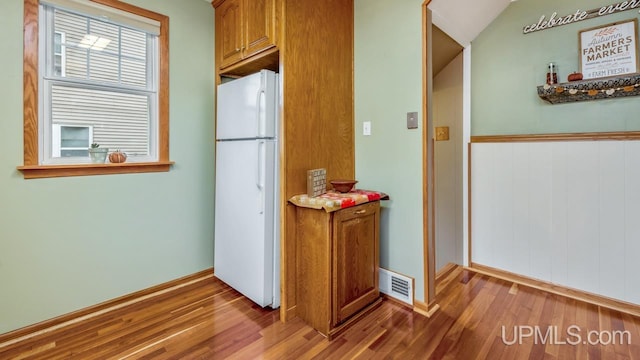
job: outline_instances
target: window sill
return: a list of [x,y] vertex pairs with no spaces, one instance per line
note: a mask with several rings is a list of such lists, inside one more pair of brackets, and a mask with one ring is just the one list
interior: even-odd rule
[[163,162],[126,163],[114,164],[110,163],[100,164],[71,164],[49,165],[23,166],[16,167],[22,172],[25,179],[78,176],[99,175],[121,174],[130,173],[167,172],[174,163],[173,161],[161,161]]

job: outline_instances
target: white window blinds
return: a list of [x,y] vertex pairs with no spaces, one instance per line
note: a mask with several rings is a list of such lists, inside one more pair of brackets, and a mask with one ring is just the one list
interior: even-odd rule
[[102,20],[133,28],[154,35],[160,35],[160,22],[155,20],[131,13],[86,0],[41,0],[40,3],[71,11],[80,13],[98,18]]

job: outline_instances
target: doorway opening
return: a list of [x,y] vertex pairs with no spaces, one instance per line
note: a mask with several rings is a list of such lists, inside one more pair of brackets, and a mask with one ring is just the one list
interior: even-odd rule
[[451,265],[463,265],[463,135],[463,47],[436,26],[432,25],[432,111],[432,115],[435,138],[434,147],[434,225],[435,269],[436,275],[446,271]]
[[[460,264],[464,262],[464,255],[461,262],[464,235],[461,225],[464,221],[462,214],[464,208],[462,187],[466,183],[461,179],[465,175],[461,165],[465,155],[462,150],[464,115],[464,93],[463,88],[464,80],[463,47],[437,27],[432,24],[432,14],[428,7],[431,0],[426,0],[423,4],[423,109],[425,124],[423,132],[423,161],[424,267],[425,295],[427,313],[431,314],[439,308],[436,302],[436,276],[456,267],[448,264]],[[436,133],[436,124],[441,125]]]

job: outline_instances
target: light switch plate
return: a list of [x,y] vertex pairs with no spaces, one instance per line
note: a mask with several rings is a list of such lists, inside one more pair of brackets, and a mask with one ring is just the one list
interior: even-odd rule
[[363,135],[366,136],[370,136],[371,134],[371,123],[370,121],[367,121],[363,122]]
[[418,127],[418,113],[416,112],[408,112],[407,115],[407,129],[417,129]]

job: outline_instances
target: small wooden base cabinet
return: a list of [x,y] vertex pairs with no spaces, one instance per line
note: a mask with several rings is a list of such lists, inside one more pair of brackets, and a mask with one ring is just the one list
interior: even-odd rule
[[296,263],[297,277],[296,291],[297,299],[296,314],[310,325],[329,338],[333,338],[358,319],[379,305],[381,301],[378,288],[380,202],[376,201],[328,213],[324,210],[319,210],[300,207],[296,208],[297,221],[296,248],[297,259]]

